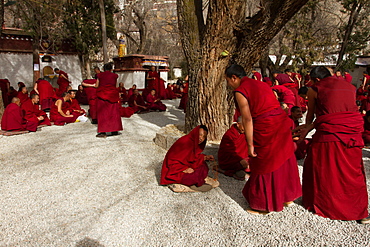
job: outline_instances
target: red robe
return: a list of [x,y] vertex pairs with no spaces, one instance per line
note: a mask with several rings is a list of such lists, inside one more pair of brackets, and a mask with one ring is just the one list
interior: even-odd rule
[[5,107],[11,102],[8,102],[8,96],[7,98],[8,89],[10,85],[10,82],[6,79],[0,79],[0,88],[2,92],[2,100],[3,98],[4,107]]
[[126,89],[124,87],[120,88],[122,87],[118,87],[120,98],[120,99],[122,103],[127,102],[128,98]]
[[22,118],[22,112],[21,107],[14,103],[10,103],[5,109],[1,120],[1,129],[5,131],[24,131],[22,130],[36,131],[37,127],[37,124],[31,122],[29,123],[24,123],[23,119]]
[[233,176],[236,172],[240,170],[244,170],[243,166],[239,162],[244,159],[248,161],[248,148],[244,133],[240,134],[237,128],[235,123],[223,136],[219,147],[218,156],[218,161],[219,167],[225,171],[225,175],[229,176]]
[[160,89],[159,88],[159,82],[160,78],[159,74],[155,71],[148,71],[148,77],[154,79],[147,79],[147,87],[146,87],[149,92],[153,89],[155,89],[157,94],[158,94]]
[[[50,126],[51,125],[50,121],[45,112],[39,109],[40,107],[41,106],[37,104],[35,105],[33,104],[31,99],[30,99],[26,101],[21,105],[21,107],[23,115],[23,119],[27,122],[33,122],[37,124],[36,126],[39,125],[46,125]],[[44,117],[44,120],[40,120],[37,118],[41,116]]]
[[[68,102],[69,104],[69,109],[71,113],[74,113],[78,115],[79,116],[84,115],[86,113],[84,109],[81,108],[79,103],[77,99],[72,99]],[[82,111],[82,113],[76,112],[76,110],[81,111]]]
[[262,81],[262,75],[258,72],[254,72],[253,75],[254,78],[253,79],[260,81]]
[[[74,116],[72,117],[64,117],[58,112],[58,108],[55,101],[50,110],[50,120],[56,125],[64,125],[68,123],[74,123],[76,120],[78,116],[77,114],[73,115],[71,112],[70,114]],[[59,98],[62,102],[62,110],[65,114],[69,109],[70,104],[67,102],[65,102],[63,98]]]
[[364,130],[362,136],[363,140],[365,145],[369,145],[370,143],[370,122],[368,121],[366,116],[363,117],[364,121]]
[[81,90],[83,91],[77,90],[76,94],[76,98],[79,103],[83,105],[87,105],[89,104],[87,95],[85,89]]
[[243,190],[243,194],[253,209],[265,211],[282,211],[284,202],[292,201],[301,196],[301,189],[296,159],[294,153],[294,146],[291,134],[291,120],[281,108],[272,91],[268,85],[245,77],[241,81],[241,85],[234,91],[242,94],[248,101],[253,122],[253,144],[257,156],[249,159],[251,175]]
[[43,110],[46,109],[51,108],[51,107],[56,100],[57,98],[56,94],[53,87],[51,85],[48,81],[44,80],[39,80],[35,82],[37,83],[37,89],[39,93],[41,109]]
[[295,96],[291,90],[284,86],[280,85],[275,85],[277,86],[273,86],[272,89],[277,92],[279,99],[279,101],[286,103],[290,110],[293,106],[297,105],[296,104],[296,100]]
[[[202,154],[206,144],[206,139],[203,143],[199,144],[199,125],[188,134],[182,137],[175,142],[168,151],[163,162],[161,176],[160,184],[163,185],[178,183],[176,184],[184,184],[188,186],[195,185],[199,187],[205,183],[204,179],[208,176],[208,167],[204,159],[205,154]],[[189,174],[182,172],[188,168],[194,169],[193,173]]]
[[313,137],[304,166],[303,175],[303,204],[305,208],[321,216],[339,220],[359,220],[368,216],[368,199],[366,181],[362,157],[363,139],[362,141],[363,120],[357,109],[355,102],[355,87],[344,80],[331,77],[327,77],[316,83],[311,88],[317,92],[316,107],[316,117],[315,124],[316,132]]
[[138,112],[138,111],[143,109],[135,105],[135,103],[136,101],[136,104],[142,106],[147,107],[147,105],[140,94],[138,95],[133,94],[133,96],[132,94],[128,100],[128,105],[135,111],[133,112]]
[[[68,79],[68,74],[65,72],[61,70],[59,70],[59,76],[57,82],[58,86],[59,84],[58,96],[61,97],[64,92],[66,92],[67,89],[70,83],[70,81]],[[67,79],[63,78],[66,77]],[[62,76],[63,74],[64,76],[64,77]]]
[[16,98],[17,96],[20,100],[21,104],[22,104],[26,101],[31,99],[28,97],[28,93],[25,94],[20,91],[19,93],[18,91]]
[[[88,99],[89,107],[89,115],[93,120],[97,119],[97,98],[96,91],[97,91],[95,87],[85,87],[84,89],[86,93]],[[96,79],[87,79],[83,81],[84,83],[92,85],[96,83]]]
[[167,99],[171,99],[170,100],[177,98],[173,90],[173,89],[172,85],[168,84],[166,89],[166,93]]
[[352,76],[348,73],[349,74],[345,74],[344,76],[345,80],[349,83],[352,83]]
[[17,97],[18,93],[18,91],[14,90],[12,91],[8,91],[7,95],[8,99],[8,102],[11,103],[11,102],[13,98],[13,97]]
[[186,111],[187,104],[188,98],[188,83],[185,83],[184,86],[181,99],[179,106],[179,109],[183,109],[185,113]]
[[153,110],[166,111],[166,105],[165,105],[160,101],[154,102],[159,98],[155,96],[154,96],[150,94],[148,96],[147,94],[146,102],[147,100],[149,110]]
[[120,113],[119,93],[116,86],[118,75],[109,71],[105,71],[98,74],[99,86],[97,89],[97,111],[98,129],[98,133],[109,132],[114,132],[118,131],[123,130],[123,128]]

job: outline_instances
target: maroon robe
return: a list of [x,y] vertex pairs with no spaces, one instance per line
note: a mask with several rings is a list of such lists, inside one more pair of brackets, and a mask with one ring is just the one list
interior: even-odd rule
[[[147,105],[144,100],[140,94],[138,95],[132,94],[128,100],[128,105],[133,109],[135,113],[143,109],[137,106],[138,105],[145,107],[147,107]],[[134,104],[136,103],[137,105]]]
[[[69,104],[69,109],[71,113],[74,113],[80,116],[85,114],[86,113],[84,109],[82,109],[77,99],[70,99]],[[82,111],[82,113],[78,112],[76,111]]]
[[148,77],[154,79],[147,79],[147,85],[146,89],[150,92],[153,89],[155,89],[157,94],[159,93],[159,82],[160,78],[159,74],[155,71],[148,71]]
[[5,109],[1,120],[1,129],[5,131],[24,131],[22,130],[36,131],[37,127],[37,123],[30,122],[28,123],[24,123],[22,116],[22,112],[21,107],[14,103],[10,103]]
[[286,103],[290,110],[293,106],[297,105],[296,104],[296,100],[295,96],[291,90],[286,87],[282,85],[275,85],[277,86],[273,86],[272,89],[277,92],[279,99],[280,102],[282,102]]
[[116,86],[118,75],[109,71],[105,71],[98,74],[99,86],[97,89],[97,111],[98,129],[98,133],[109,132],[115,132],[119,131],[124,129],[123,128],[120,113],[119,93]]
[[[59,96],[60,97],[67,89],[70,83],[69,79],[68,78],[68,74],[65,72],[61,70],[59,70],[59,76],[57,82],[57,83],[59,86],[59,88],[57,96]],[[67,79],[63,78],[66,77]],[[63,74],[64,76],[64,77],[62,76]]]
[[321,216],[339,220],[359,220],[368,217],[368,199],[366,181],[362,157],[363,139],[362,141],[363,121],[355,103],[355,87],[344,80],[331,77],[327,77],[316,83],[311,88],[317,92],[316,107],[316,119],[314,124],[316,129],[314,136],[305,161],[303,173],[303,204],[305,208]]
[[260,81],[262,81],[262,77],[261,73],[257,72],[254,72],[253,75],[253,79]]
[[292,78],[288,75],[284,73],[285,74],[278,74],[275,78],[279,83],[279,85],[282,85],[286,83],[294,83],[294,79],[293,81]]
[[[85,87],[84,89],[86,93],[88,99],[89,107],[89,115],[91,118],[92,119],[97,119],[97,98],[96,91],[97,91],[95,87]],[[84,83],[92,85],[96,83],[96,79],[87,79],[83,81]]]
[[251,175],[243,190],[243,194],[252,209],[264,211],[279,211],[283,210],[283,203],[292,201],[301,196],[301,188],[297,164],[294,152],[294,146],[291,134],[291,120],[282,109],[271,89],[267,84],[258,82],[258,81],[244,77],[241,81],[241,85],[234,91],[242,94],[248,101],[251,115],[253,119],[253,145],[257,156],[249,159]]
[[171,99],[170,100],[177,98],[177,97],[174,92],[173,89],[172,85],[168,84],[166,89],[166,93],[167,99]]
[[56,93],[55,93],[54,89],[48,81],[44,80],[39,80],[35,82],[37,83],[37,89],[39,93],[40,101],[39,100],[41,107],[42,110],[51,108],[51,107],[57,99]]
[[87,105],[89,104],[87,95],[85,89],[81,90],[83,91],[77,90],[76,95],[76,97],[75,97],[79,103],[83,105]]
[[118,87],[120,97],[121,103],[123,103],[127,102],[128,98],[126,89],[124,87],[120,88],[122,87]]
[[165,81],[161,79],[159,79],[159,88],[158,95],[157,93],[158,98],[162,99],[162,100],[167,98],[166,94]]
[[186,111],[187,104],[188,98],[188,83],[185,83],[184,86],[183,90],[182,95],[179,106],[179,109],[183,109],[185,113]]
[[8,99],[9,104],[15,96],[16,98],[18,94],[18,93],[19,92],[13,89],[12,91],[8,91],[7,95]]
[[7,96],[8,90],[10,86],[10,82],[6,79],[0,79],[0,88],[2,92],[2,97],[4,105],[5,108],[7,106],[9,102],[8,103],[8,98]]
[[243,166],[239,162],[244,159],[248,161],[248,148],[244,133],[240,133],[234,123],[229,130],[223,135],[219,148],[218,155],[218,161],[219,167],[225,171],[225,175],[229,176],[233,176],[236,172],[240,170],[244,170]]
[[[195,185],[199,187],[205,183],[205,179],[208,174],[208,167],[204,159],[205,154],[202,154],[206,144],[206,140],[199,145],[199,132],[200,126],[196,126],[189,134],[182,137],[175,142],[168,151],[163,162],[162,167],[160,184],[163,185],[178,183],[176,184],[183,184],[189,186]],[[189,168],[195,169],[193,173],[184,173],[183,171]]]
[[153,110],[166,111],[166,105],[165,105],[160,101],[154,102],[159,98],[155,96],[154,96],[150,94],[148,94],[146,99],[149,110]]
[[345,80],[349,83],[352,83],[352,76],[348,73],[347,72],[344,76]]
[[18,91],[16,98],[17,96],[20,100],[21,104],[22,104],[26,101],[31,99],[29,97],[27,92],[25,95],[21,90],[19,93]]
[[370,143],[370,123],[367,118],[367,116],[365,116],[363,117],[364,121],[364,130],[362,136],[363,140],[365,145],[369,145]]
[[[27,122],[33,122],[37,124],[36,126],[39,125],[46,125],[50,126],[51,125],[50,121],[45,112],[39,109],[40,107],[41,106],[37,104],[33,104],[31,99],[30,99],[26,101],[21,105],[21,107],[23,115],[23,119]],[[37,118],[41,116],[45,118],[41,121]]]
[[[61,115],[58,111],[58,108],[55,101],[50,110],[50,120],[56,125],[64,125],[68,123],[74,123],[76,120],[78,116],[77,114],[72,114],[70,111],[70,114],[74,117],[65,117]],[[66,114],[67,111],[69,111],[69,106],[71,105],[67,102],[65,102],[63,98],[59,98],[62,102],[62,111]]]

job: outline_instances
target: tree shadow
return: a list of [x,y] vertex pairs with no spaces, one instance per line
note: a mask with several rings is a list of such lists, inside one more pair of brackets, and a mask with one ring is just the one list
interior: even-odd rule
[[103,247],[105,246],[101,244],[96,240],[86,237],[85,238],[76,243],[76,247]]

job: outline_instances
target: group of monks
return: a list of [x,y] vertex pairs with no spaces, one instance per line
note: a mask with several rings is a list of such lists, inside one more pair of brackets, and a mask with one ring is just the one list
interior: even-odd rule
[[[298,121],[302,116],[302,106],[298,106],[293,93],[285,93],[289,98],[288,110],[283,108],[277,97],[284,89],[262,82],[262,76],[257,76],[252,79],[247,77],[242,66],[232,65],[225,70],[226,81],[234,90],[236,105],[236,123],[226,132],[221,141],[218,154],[218,168],[226,175],[241,180],[248,178],[242,192],[249,205],[247,211],[252,214],[263,215],[279,211],[294,204],[294,200],[302,196],[304,208],[320,216],[338,220],[356,220],[364,225],[370,223],[368,209],[368,198],[365,173],[362,158],[362,148],[364,144],[362,137],[364,122],[356,103],[356,88],[343,77],[338,77],[322,66],[314,67],[310,73],[311,87],[305,87],[296,94],[307,96],[308,103],[305,107],[307,111],[306,124],[299,125]],[[208,168],[205,161],[213,161],[215,157],[202,154],[208,132],[206,126],[200,125],[174,143],[167,153],[163,162],[160,184],[167,185],[175,192],[184,192],[207,191],[218,186],[218,182],[208,177]],[[303,145],[307,155],[304,165],[302,187],[300,181],[297,162],[297,150],[299,145]],[[307,134],[313,129],[317,129],[308,146],[305,142]],[[279,85],[291,82],[284,82],[284,76],[274,75]],[[365,116],[370,119],[370,112]]]

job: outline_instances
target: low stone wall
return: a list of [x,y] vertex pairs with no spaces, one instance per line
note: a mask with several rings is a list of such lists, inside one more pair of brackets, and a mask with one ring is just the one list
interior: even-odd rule
[[167,150],[181,137],[185,135],[184,131],[183,133],[184,127],[182,126],[175,125],[173,124],[169,124],[162,128],[156,133],[156,137],[154,139],[155,144]]

